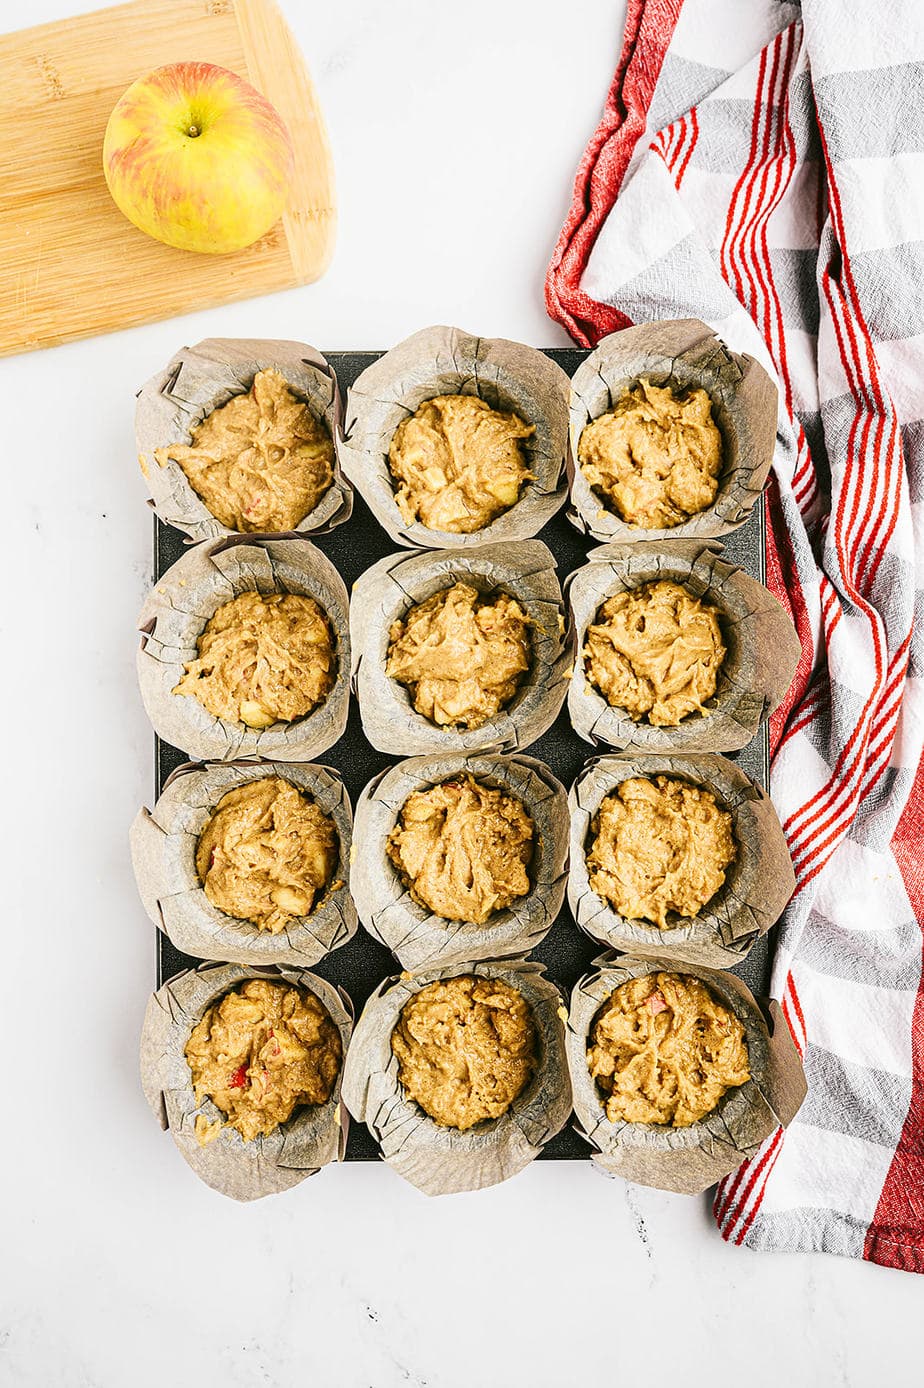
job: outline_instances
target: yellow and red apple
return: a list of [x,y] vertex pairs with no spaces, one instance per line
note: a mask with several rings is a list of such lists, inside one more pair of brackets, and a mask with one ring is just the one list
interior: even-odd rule
[[103,162],[106,181],[116,205],[133,224],[157,240],[182,249],[215,254],[235,251],[254,243],[272,227],[284,209],[291,181],[294,156],[290,133],[273,105],[246,81],[225,68],[202,62],[183,62],[162,67],[131,84],[113,109],[104,137]]

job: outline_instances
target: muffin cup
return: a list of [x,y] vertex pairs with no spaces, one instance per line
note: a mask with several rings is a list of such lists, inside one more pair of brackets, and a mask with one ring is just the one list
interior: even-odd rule
[[[305,762],[329,748],[343,733],[348,713],[350,656],[349,607],[346,587],[332,563],[306,538],[292,539],[234,539],[208,542],[191,548],[158,581],[145,602],[138,622],[141,638],[137,661],[141,693],[147,715],[161,738],[196,759],[228,761],[242,756]],[[213,717],[195,697],[171,693],[184,673],[184,664],[197,658],[197,639],[217,608],[245,591],[297,593],[314,598],[326,613],[333,633],[338,670],[333,689],[321,705],[303,718],[257,730]]]
[[[343,1099],[352,1115],[366,1124],[379,1145],[383,1159],[400,1175],[427,1195],[476,1190],[502,1182],[526,1167],[565,1123],[571,1111],[571,1092],[564,1047],[564,1007],[557,987],[543,976],[542,965],[524,961],[489,961],[464,967],[452,966],[386,980],[369,999],[357,1024],[343,1078]],[[391,1050],[391,1036],[403,1007],[410,997],[432,981],[464,974],[501,979],[520,991],[531,1008],[539,1040],[540,1065],[534,1077],[505,1114],[465,1132],[440,1126],[405,1096],[398,1078],[398,1062]]]
[[[563,704],[571,661],[571,645],[565,630],[563,599],[552,554],[542,542],[536,540],[471,549],[388,555],[366,571],[354,585],[351,602],[351,632],[353,651],[353,684],[358,696],[363,729],[369,741],[380,751],[402,755],[433,752],[510,751],[525,749],[551,726]],[[414,709],[408,690],[385,673],[392,624],[414,606],[458,581],[466,582],[483,593],[502,590],[518,600],[531,619],[531,665],[512,701],[492,720],[473,730],[439,727]]]
[[238,534],[217,519],[194,490],[177,462],[160,465],[154,455],[155,449],[179,443],[190,445],[192,430],[234,396],[249,391],[259,370],[276,367],[294,392],[328,428],[335,451],[332,484],[294,531],[301,534],[323,534],[345,521],[352,512],[352,490],[342,477],[336,452],[342,421],[342,405],[334,370],[320,352],[306,344],[283,340],[237,339],[206,339],[192,348],[184,347],[138,391],[135,426],[139,465],[151,491],[153,508],[162,521],[179,529],[195,541]]
[[[568,690],[568,710],[574,730],[589,742],[607,744],[617,748],[634,747],[648,751],[731,751],[743,748],[786,695],[802,648],[786,611],[760,583],[722,558],[719,542],[677,541],[602,546],[589,553],[587,564],[572,574],[567,586],[576,651],[575,669]],[[633,719],[622,709],[611,706],[586,675],[583,653],[587,631],[601,605],[612,595],[661,579],[672,581],[718,608],[727,653],[718,676],[717,688],[704,717],[693,713],[674,727],[659,727]]]
[[[348,391],[341,461],[345,473],[362,495],[378,521],[397,543],[412,548],[459,548],[531,538],[559,510],[567,495],[568,413],[570,382],[567,374],[540,350],[507,340],[479,338],[456,328],[434,326],[415,333],[366,369]],[[515,412],[537,429],[525,446],[528,465],[536,480],[524,484],[520,500],[485,527],[468,535],[429,528],[420,522],[406,523],[395,501],[395,483],[388,465],[388,451],[397,426],[425,401],[442,394],[467,394],[481,396],[492,408]]]
[[[356,907],[367,931],[393,952],[406,970],[417,970],[481,959],[525,955],[546,935],[561,909],[565,894],[568,847],[568,811],[566,791],[543,763],[527,757],[439,754],[407,760],[385,771],[368,784],[357,801],[354,862],[350,879]],[[506,791],[520,800],[536,827],[533,859],[529,866],[530,892],[510,907],[494,914],[484,925],[446,921],[415,901],[385,852],[387,840],[409,795],[467,772],[478,780]]]
[[611,1121],[605,1115],[601,1093],[589,1071],[586,1058],[589,1037],[596,1015],[614,990],[626,981],[660,971],[678,972],[676,961],[665,958],[642,959],[606,953],[594,961],[594,968],[578,982],[572,994],[566,1041],[577,1129],[597,1149],[592,1161],[603,1171],[637,1183],[683,1194],[698,1194],[753,1156],[763,1141],[781,1126],[789,1126],[808,1090],[802,1064],[778,1002],[758,1001],[735,975],[686,964],[681,971],[699,979],[736,1014],[746,1031],[751,1077],[743,1086],[728,1090],[712,1113],[686,1128]]
[[[709,327],[695,318],[647,323],[620,331],[604,338],[579,367],[572,380],[570,409],[571,469],[571,503],[567,518],[579,529],[604,542],[717,537],[740,526],[761,494],[771,466],[776,436],[778,400],[777,386],[756,359],[730,351]],[[580,437],[586,424],[611,410],[642,376],[680,391],[701,386],[712,398],[714,418],[723,439],[723,464],[716,497],[710,506],[676,527],[659,529],[634,526],[625,523],[589,485],[577,460]]]
[[198,1113],[213,1122],[224,1117],[209,1098],[197,1105],[189,1066],[184,1053],[189,1036],[210,1005],[249,978],[268,978],[312,991],[324,1005],[339,1030],[346,1058],[352,1026],[352,1006],[346,994],[321,978],[303,970],[246,967],[235,964],[207,965],[181,973],[162,985],[149,999],[142,1030],[140,1060],[142,1084],[146,1099],[162,1128],[168,1128],[183,1158],[209,1187],[238,1201],[250,1201],[291,1188],[344,1154],[347,1126],[339,1096],[343,1069],[326,1104],[297,1108],[290,1119],[271,1134],[245,1142],[237,1129],[224,1128],[208,1145],[200,1146],[193,1127]]
[[[588,935],[614,948],[642,957],[669,958],[675,963],[725,967],[740,963],[755,943],[777,921],[794,890],[795,880],[791,859],[776,812],[767,794],[732,762],[716,754],[626,754],[601,757],[588,762],[570,790],[571,828],[568,902],[576,921]],[[731,814],[738,856],[728,869],[724,885],[694,919],[671,916],[678,923],[663,930],[649,921],[626,919],[609,906],[590,886],[586,858],[590,843],[592,821],[602,801],[627,778],[668,775],[713,791],[721,807]]]
[[[132,860],[139,893],[150,920],[169,937],[178,950],[195,957],[244,964],[311,966],[352,937],[357,928],[357,916],[348,888],[352,819],[347,791],[336,772],[319,765],[264,762],[181,766],[169,779],[152,812],[142,807],[130,830]],[[195,862],[197,842],[221,797],[236,787],[276,775],[307,793],[335,823],[340,850],[332,881],[342,883],[336,890],[327,889],[309,916],[296,918],[278,934],[260,929],[250,921],[232,917],[212,904],[201,885]]]

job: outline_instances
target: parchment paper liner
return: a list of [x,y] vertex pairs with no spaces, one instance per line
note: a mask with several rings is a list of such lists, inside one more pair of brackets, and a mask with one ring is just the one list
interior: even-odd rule
[[[357,1023],[343,1078],[343,1099],[353,1117],[367,1124],[389,1166],[427,1195],[476,1190],[502,1182],[526,1167],[565,1123],[571,1111],[570,1083],[564,1049],[564,1008],[557,986],[544,976],[542,965],[528,961],[487,961],[464,966],[451,966],[385,980],[369,999]],[[391,1050],[390,1039],[404,1003],[430,981],[464,974],[501,979],[519,989],[530,1005],[539,1038],[540,1066],[528,1086],[505,1114],[464,1133],[437,1125],[418,1105],[406,1099],[398,1079],[398,1063]]]
[[[679,962],[717,967],[734,966],[746,956],[757,939],[776,922],[794,890],[795,880],[791,860],[775,809],[766,793],[732,762],[716,754],[625,754],[594,758],[587,763],[570,790],[571,834],[568,901],[576,921],[590,936],[614,948],[643,957],[668,957]],[[713,790],[721,807],[731,813],[738,852],[718,893],[693,920],[668,913],[668,920],[680,922],[663,930],[647,921],[625,919],[590,888],[585,854],[589,846],[592,819],[601,803],[623,780],[634,776],[653,777],[662,773]]]
[[[570,470],[571,500],[568,517],[576,527],[602,541],[634,542],[640,540],[714,537],[739,527],[762,492],[771,465],[776,437],[778,402],[777,386],[756,359],[730,351],[705,324],[695,318],[645,323],[604,337],[571,379],[570,434],[573,464]],[[724,457],[718,492],[712,505],[677,527],[658,529],[627,525],[591,488],[578,464],[578,440],[587,423],[612,409],[641,376],[679,390],[702,386],[713,400],[713,416],[723,437]]]
[[[571,662],[571,644],[565,634],[564,605],[553,556],[543,542],[533,540],[471,549],[388,555],[361,575],[353,588],[351,600],[351,632],[353,651],[353,682],[358,698],[364,732],[374,748],[402,755],[435,751],[522,750],[542,735],[554,721],[564,701]],[[499,589],[517,598],[531,619],[531,666],[512,701],[496,718],[475,729],[440,728],[414,710],[407,688],[385,675],[390,627],[412,607],[457,581],[465,582],[488,594]]]
[[[350,882],[357,908],[366,930],[394,952],[405,969],[414,970],[528,953],[548,932],[561,909],[566,889],[568,844],[568,809],[566,792],[544,763],[525,756],[439,754],[407,760],[381,773],[368,784],[357,801],[354,860]],[[386,853],[386,842],[409,795],[465,773],[482,782],[504,789],[519,799],[535,824],[534,855],[528,869],[531,885],[528,895],[494,915],[483,925],[445,921],[413,900]]]
[[[362,372],[348,392],[341,460],[344,472],[363,496],[377,520],[397,543],[412,548],[460,548],[533,537],[560,508],[567,496],[568,412],[570,382],[566,373],[540,350],[504,339],[479,338],[457,328],[434,326],[416,332]],[[432,529],[419,522],[406,524],[395,501],[395,484],[386,459],[396,427],[426,400],[442,394],[478,394],[493,408],[516,412],[537,430],[524,444],[528,465],[536,480],[524,484],[520,500],[481,530],[468,534]]]
[[677,962],[664,958],[642,959],[605,953],[594,961],[594,968],[574,986],[566,1038],[577,1130],[598,1150],[592,1161],[605,1172],[638,1183],[680,1193],[696,1195],[738,1167],[781,1125],[786,1128],[798,1110],[807,1092],[804,1070],[778,1002],[757,1001],[743,982],[731,974],[688,963],[679,970],[700,979],[738,1016],[745,1028],[752,1078],[741,1087],[729,1090],[711,1115],[685,1128],[608,1121],[604,1112],[602,1097],[585,1061],[589,1033],[598,1011],[616,987],[630,979],[658,971],[678,972]]
[[[248,538],[206,542],[190,548],[156,583],[142,609],[138,625],[142,634],[137,660],[139,683],[146,712],[159,736],[197,760],[232,760],[241,756],[306,762],[329,748],[343,732],[348,715],[350,654],[348,599],[345,585],[331,562],[307,538],[265,539]],[[335,684],[327,699],[306,717],[289,723],[277,722],[262,731],[215,718],[194,697],[171,693],[182,676],[184,664],[197,657],[196,640],[217,607],[247,590],[263,592],[284,591],[313,597],[327,614],[334,636],[338,669]]]
[[[733,751],[745,746],[786,694],[795,671],[802,647],[786,611],[762,584],[721,557],[721,545],[714,541],[680,541],[601,546],[589,553],[587,564],[572,574],[566,586],[577,654],[568,692],[568,710],[574,730],[588,741],[622,748],[631,746],[648,751]],[[645,721],[635,722],[624,710],[612,706],[586,676],[583,654],[587,631],[601,605],[614,594],[660,579],[669,579],[718,608],[726,653],[707,716],[691,715],[674,727],[656,727]]]
[[328,427],[335,449],[332,485],[294,530],[303,534],[325,533],[346,520],[352,511],[352,491],[341,475],[336,449],[342,426],[342,404],[334,371],[322,354],[307,344],[283,340],[216,338],[180,350],[137,394],[135,429],[140,468],[152,492],[152,505],[159,518],[197,540],[238,534],[217,519],[193,489],[179,464],[171,461],[161,467],[154,455],[155,449],[179,443],[191,445],[191,432],[211,412],[227,403],[235,395],[249,391],[257,371],[274,366],[294,391]]
[[[337,772],[316,764],[253,762],[182,766],[170,776],[152,812],[142,807],[130,830],[131,852],[137,887],[148,916],[182,952],[199,958],[246,964],[284,964],[308,968],[349,939],[357,930],[357,916],[348,888],[352,819],[347,792]],[[276,775],[307,793],[335,823],[340,852],[331,881],[342,883],[338,889],[324,892],[310,915],[298,918],[277,934],[257,928],[252,922],[232,917],[211,904],[201,885],[194,861],[198,840],[221,797],[235,787]]]
[[212,1003],[250,977],[277,979],[312,991],[327,1008],[340,1033],[346,1057],[352,1028],[352,1006],[346,993],[319,977],[303,970],[208,964],[179,974],[162,985],[149,999],[142,1030],[140,1057],[142,1086],[149,1105],[162,1128],[168,1128],[182,1156],[204,1183],[224,1195],[243,1202],[287,1190],[317,1172],[323,1166],[342,1157],[346,1142],[347,1120],[340,1101],[342,1070],[327,1104],[297,1108],[290,1119],[270,1135],[245,1142],[236,1130],[225,1128],[206,1147],[199,1144],[194,1133],[195,1115],[202,1112],[210,1122],[224,1117],[209,1098],[197,1105],[184,1052],[190,1033]]

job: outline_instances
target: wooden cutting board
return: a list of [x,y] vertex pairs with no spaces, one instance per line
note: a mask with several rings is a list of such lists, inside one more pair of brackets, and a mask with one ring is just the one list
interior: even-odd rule
[[[302,57],[273,0],[136,0],[127,4],[0,37],[0,356],[144,323],[308,282],[323,274],[332,252],[336,220],[331,156],[319,105]],[[132,81],[164,63],[189,60],[213,62],[244,76],[273,102],[289,126],[296,152],[294,183],[286,214],[261,241],[243,251],[223,256],[196,255],[160,244],[133,227],[113,204],[102,173],[101,150],[106,123],[116,100]]]

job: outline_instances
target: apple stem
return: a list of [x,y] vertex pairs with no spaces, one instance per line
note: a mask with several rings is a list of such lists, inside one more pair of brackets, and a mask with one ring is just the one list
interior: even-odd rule
[[195,138],[200,134],[200,130],[198,126],[193,124],[188,127],[187,133],[189,137]]

